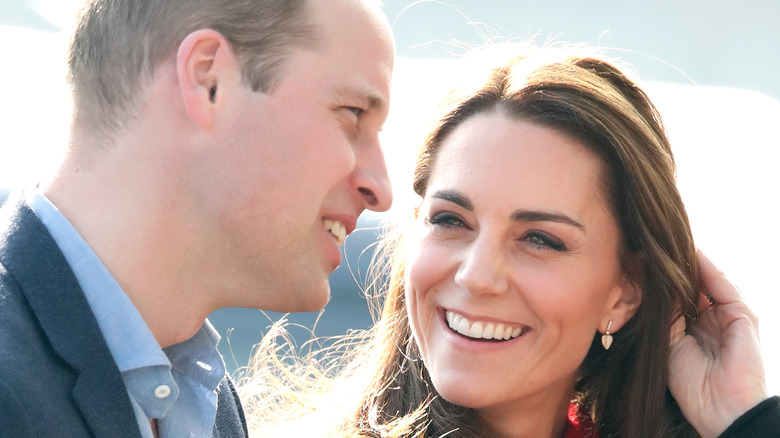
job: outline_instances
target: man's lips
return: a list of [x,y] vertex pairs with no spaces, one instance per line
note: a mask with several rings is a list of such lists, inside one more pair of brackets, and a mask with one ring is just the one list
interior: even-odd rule
[[322,224],[326,231],[330,233],[338,245],[340,246],[344,244],[346,237],[354,231],[357,225],[357,216],[346,213],[331,213],[322,214],[321,218]]
[[335,239],[338,245],[343,245],[344,242],[348,233],[345,225],[341,222],[337,220],[324,219],[323,222],[325,229],[331,233]]

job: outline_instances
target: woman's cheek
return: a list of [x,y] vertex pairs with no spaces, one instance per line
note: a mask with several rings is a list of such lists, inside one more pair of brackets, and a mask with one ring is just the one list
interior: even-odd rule
[[425,351],[426,342],[422,334],[427,332],[426,322],[430,320],[431,307],[429,294],[435,282],[433,277],[437,268],[437,260],[426,248],[423,241],[412,241],[407,251],[405,285],[405,295],[407,312],[411,329],[421,351]]

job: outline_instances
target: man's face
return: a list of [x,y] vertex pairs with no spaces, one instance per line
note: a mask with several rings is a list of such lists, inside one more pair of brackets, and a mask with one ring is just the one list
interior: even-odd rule
[[216,307],[231,306],[254,307],[283,312],[316,310],[325,305],[329,297],[328,277],[340,263],[341,255],[339,247],[344,236],[354,229],[359,214],[365,209],[384,211],[391,205],[390,184],[377,135],[387,116],[394,47],[385,17],[362,3],[349,0],[312,1],[309,12],[320,38],[315,49],[293,49],[270,93],[258,93],[246,88],[225,104],[218,149],[200,157],[201,212],[213,249],[212,256],[222,290]]

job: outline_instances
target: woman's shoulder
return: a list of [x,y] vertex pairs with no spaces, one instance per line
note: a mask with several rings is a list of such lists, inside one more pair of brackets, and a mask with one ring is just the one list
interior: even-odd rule
[[780,436],[780,396],[775,396],[767,399],[743,415],[732,424],[721,436],[723,438],[735,438],[744,436],[759,437],[776,437]]

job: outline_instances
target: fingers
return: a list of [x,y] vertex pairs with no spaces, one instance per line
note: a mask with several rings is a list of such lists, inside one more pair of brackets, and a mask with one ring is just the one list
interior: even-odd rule
[[703,291],[699,295],[698,306],[698,310],[700,313],[709,308],[712,307],[714,299],[710,297],[710,292],[703,287]]
[[709,293],[709,296],[713,298],[715,303],[720,304],[725,304],[742,301],[741,295],[738,290],[713,263],[710,259],[705,256],[701,250],[697,250],[697,257],[701,276],[705,293]]
[[686,324],[684,317],[679,317],[672,326],[670,332],[670,345],[673,347],[677,345],[685,336]]

